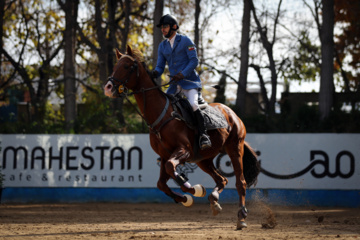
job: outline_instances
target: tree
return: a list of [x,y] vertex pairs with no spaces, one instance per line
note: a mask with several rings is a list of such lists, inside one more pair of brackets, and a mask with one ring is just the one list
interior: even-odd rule
[[[155,8],[153,16],[153,56],[152,63],[153,69],[154,69],[157,63],[158,53],[158,47],[162,40],[162,33],[160,28],[156,27],[157,23],[158,25],[163,14],[164,5],[164,1],[162,0],[156,0],[155,3]],[[156,80],[157,84],[161,84],[161,79],[159,76]]]
[[[321,50],[320,46],[316,44],[317,43],[310,38],[308,31],[303,30],[298,34],[292,33],[298,43],[293,50],[296,54],[292,58],[288,65],[287,71],[282,73],[286,81],[292,80],[301,82],[304,81],[311,82],[309,81],[315,82],[320,75],[321,61]],[[291,31],[290,29],[287,30]]]
[[357,1],[347,0],[334,0],[335,8],[335,25],[338,25],[340,28],[340,32],[335,35],[335,49],[336,47],[335,56],[336,58],[335,69],[340,72],[344,82],[343,88],[345,92],[349,92],[354,91],[360,92],[360,72],[355,70],[360,69],[360,49],[358,45],[360,41],[360,20],[359,16],[360,9],[360,5]]
[[[0,22],[1,29],[0,34],[0,46],[2,50],[3,42],[4,23],[5,7],[5,1],[0,1],[0,17],[1,15]],[[0,68],[2,65],[2,51],[0,51]],[[4,80],[2,79],[0,79],[0,83]],[[0,77],[1,78],[1,75]]]
[[217,86],[216,97],[215,95],[214,102],[221,103],[225,104],[226,102],[225,90],[226,88],[226,80],[227,76],[226,76],[225,72],[222,72],[222,75]]
[[[339,1],[334,1],[335,25],[337,25],[338,33],[334,37],[334,48],[334,79],[337,79],[337,83],[342,89],[346,93],[351,93],[359,90],[360,76],[355,69],[357,69],[360,58],[360,52],[356,46],[359,42],[360,28],[356,27],[360,24],[359,18],[357,17],[360,10],[360,5],[353,1]],[[320,78],[322,58],[321,49],[321,44],[317,44],[316,39],[311,39],[308,27],[306,27],[298,34],[293,33],[292,30],[288,29],[299,43],[295,51],[297,53],[292,60],[290,70],[284,75],[288,79],[293,79],[301,81],[315,81]],[[324,17],[322,11],[322,4],[318,1],[313,1],[313,7],[307,1],[303,1],[311,12],[312,16],[315,20],[318,36],[315,37],[319,40],[319,34],[321,34],[322,22],[324,22]],[[352,104],[352,110],[356,109],[355,100],[349,95],[349,100]],[[334,102],[334,107],[339,105]]]
[[[250,5],[256,25],[260,40],[268,58],[268,64],[267,68],[269,69],[271,77],[271,92],[270,99],[268,99],[266,89],[264,85],[265,83],[260,76],[261,72],[259,66],[253,63],[250,66],[254,68],[258,75],[259,76],[260,84],[262,91],[262,95],[265,102],[265,109],[263,109],[266,113],[271,115],[275,114],[275,108],[277,89],[278,79],[278,72],[276,64],[274,57],[273,50],[274,45],[277,39],[276,37],[277,33],[277,27],[280,15],[280,11],[282,0],[279,1],[275,15],[273,18],[272,32],[272,36],[268,36],[269,32],[268,26],[262,26],[262,25],[259,19],[255,8],[252,0],[250,0]],[[285,61],[282,61],[279,65],[278,69],[281,69]]]
[[[1,89],[5,89],[13,85],[21,85],[28,90],[30,97],[31,107],[34,111],[29,111],[29,118],[40,123],[44,120],[47,99],[50,93],[49,88],[49,80],[58,78],[59,72],[56,67],[50,65],[51,63],[58,55],[63,46],[61,35],[61,27],[59,26],[60,18],[51,4],[47,4],[43,5],[41,1],[24,1],[18,1],[16,5],[14,1],[9,1],[5,7],[7,10],[3,16],[3,34],[2,41],[4,41],[0,48],[6,62],[11,64],[12,68],[11,72],[5,76],[0,85]],[[26,63],[30,60],[36,59],[38,64],[30,64]]]
[[333,105],[334,87],[333,77],[334,71],[333,62],[334,64],[334,0],[322,0],[323,21],[322,26],[319,30],[320,30],[321,50],[322,61],[321,66],[321,75],[320,84],[319,101],[320,119],[323,120],[327,119],[330,115],[331,109]]
[[195,14],[194,31],[194,42],[196,46],[199,46],[200,38],[199,20],[201,11],[201,5],[200,7],[201,1],[202,0],[195,0]]
[[[81,44],[90,49],[91,54],[96,54],[97,59],[91,60],[92,63],[98,65],[98,78],[102,84],[106,83],[108,77],[111,73],[113,69],[115,58],[114,52],[117,47],[124,54],[127,44],[138,45],[138,46],[142,45],[140,40],[144,27],[143,28],[142,23],[151,19],[146,15],[147,1],[142,2],[126,0],[127,1],[107,0],[106,2],[99,0],[95,0],[95,3],[89,2],[89,19],[82,19],[82,20],[78,27]],[[112,100],[112,102],[114,113],[121,124],[125,124],[125,119],[123,115],[123,98],[117,98]],[[145,29],[149,29],[147,26]]]
[[75,120],[76,120],[76,80],[75,57],[76,53],[75,49],[76,39],[77,19],[78,9],[79,0],[68,0],[64,3],[60,0],[58,0],[59,5],[61,6],[65,13],[65,17],[66,23],[64,32],[65,46],[64,71],[64,81],[65,89],[64,87],[65,110],[65,116],[66,128],[67,132],[73,132]]
[[242,21],[241,41],[240,46],[241,53],[240,58],[241,63],[240,64],[240,69],[237,93],[236,104],[235,102],[236,107],[239,111],[240,117],[245,116],[246,101],[246,97],[247,79],[249,63],[249,51],[250,35],[250,31],[251,5],[250,0],[244,0],[243,16]]
[[[334,71],[334,4],[334,0],[313,0],[314,5],[314,9],[304,0],[304,2],[309,8],[316,23],[318,32],[320,38],[321,46],[321,61],[320,80],[319,103],[320,120],[325,120],[330,116],[331,108],[333,107],[334,87],[333,77]],[[320,17],[320,11],[322,11],[322,23]]]
[[[95,10],[94,15],[94,21],[85,22],[82,26],[78,25],[78,29],[81,43],[86,45],[97,55],[98,77],[101,83],[105,84],[108,77],[113,68],[115,56],[114,53],[115,48],[119,48],[116,35],[117,30],[120,30],[121,34],[121,40],[120,49],[124,52],[126,45],[129,28],[130,1],[125,1],[125,6],[121,6],[126,10],[121,13],[120,18],[116,18],[116,13],[118,9],[118,2],[115,0],[108,0],[106,5],[100,0],[95,0],[94,5]],[[112,100],[114,112],[122,125],[126,122],[122,113],[123,101],[124,99],[121,98]],[[120,19],[125,16],[126,17],[124,28],[117,27]],[[106,15],[109,17],[103,19],[104,14],[103,9],[107,9]],[[90,28],[91,30],[85,29]]]

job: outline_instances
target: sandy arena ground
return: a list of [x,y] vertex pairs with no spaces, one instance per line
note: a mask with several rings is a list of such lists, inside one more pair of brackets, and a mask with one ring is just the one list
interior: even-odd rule
[[260,202],[250,202],[248,206],[249,214],[247,220],[248,228],[239,231],[235,231],[237,206],[233,204],[222,204],[223,210],[218,216],[212,217],[208,204],[196,204],[190,208],[186,208],[179,204],[144,204],[102,203],[68,204],[0,204],[0,239],[183,239],[187,240],[210,239],[303,239],[360,239],[360,209],[327,208],[309,207],[288,207],[268,206]]

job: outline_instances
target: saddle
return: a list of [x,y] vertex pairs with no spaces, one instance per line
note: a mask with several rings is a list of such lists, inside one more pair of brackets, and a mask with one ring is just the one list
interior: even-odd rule
[[[178,120],[181,120],[185,122],[190,129],[196,130],[197,128],[195,116],[192,108],[189,102],[186,97],[179,94],[175,95],[165,94],[170,100],[175,112],[172,112],[172,116]],[[217,109],[209,105],[205,102],[201,103],[203,104],[199,104],[200,109],[204,115],[204,119],[206,130],[210,130],[222,128],[228,128],[228,124],[224,115]]]
[[[194,155],[192,159],[186,161],[190,163],[195,163],[201,161],[202,157],[200,153],[199,141],[198,140],[197,122],[192,108],[189,102],[186,97],[179,94],[173,95],[166,94],[166,97],[168,97],[172,105],[174,110],[171,116],[180,121],[184,121],[187,126],[191,129],[195,131],[195,137],[193,145]],[[228,128],[229,126],[224,115],[216,108],[209,105],[205,102],[199,104],[200,109],[203,113],[206,130],[212,130],[222,128]]]

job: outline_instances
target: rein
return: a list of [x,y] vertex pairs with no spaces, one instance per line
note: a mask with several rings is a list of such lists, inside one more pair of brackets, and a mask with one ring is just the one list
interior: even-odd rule
[[165,106],[163,110],[154,123],[150,124],[148,122],[144,116],[133,103],[129,100],[128,96],[139,94],[143,94],[144,103],[144,107],[143,111],[145,114],[146,105],[146,101],[145,92],[152,90],[159,89],[162,87],[172,84],[173,80],[172,80],[167,83],[157,86],[151,87],[146,89],[142,88],[140,90],[136,91],[129,92],[129,89],[125,85],[129,82],[131,74],[136,70],[136,81],[139,77],[139,72],[137,60],[132,57],[128,55],[123,55],[119,60],[125,57],[131,59],[134,63],[131,68],[126,77],[121,80],[114,78],[114,75],[120,66],[117,67],[113,73],[108,79],[118,91],[118,96],[124,96],[126,99],[141,117],[148,127],[150,129],[155,133],[157,137],[161,140],[160,132],[161,128],[174,118],[173,116],[169,118],[163,123],[162,123],[158,129],[154,129],[160,122],[164,117],[169,107],[170,103],[169,99],[166,96],[166,102]]

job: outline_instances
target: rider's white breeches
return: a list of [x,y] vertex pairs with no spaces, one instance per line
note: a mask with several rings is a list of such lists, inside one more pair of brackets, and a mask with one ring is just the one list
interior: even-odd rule
[[193,111],[195,111],[199,109],[198,102],[198,90],[196,89],[191,89],[187,90],[180,88],[182,87],[178,85],[177,88],[177,93],[179,93],[181,91],[186,97],[190,103],[192,107]]

